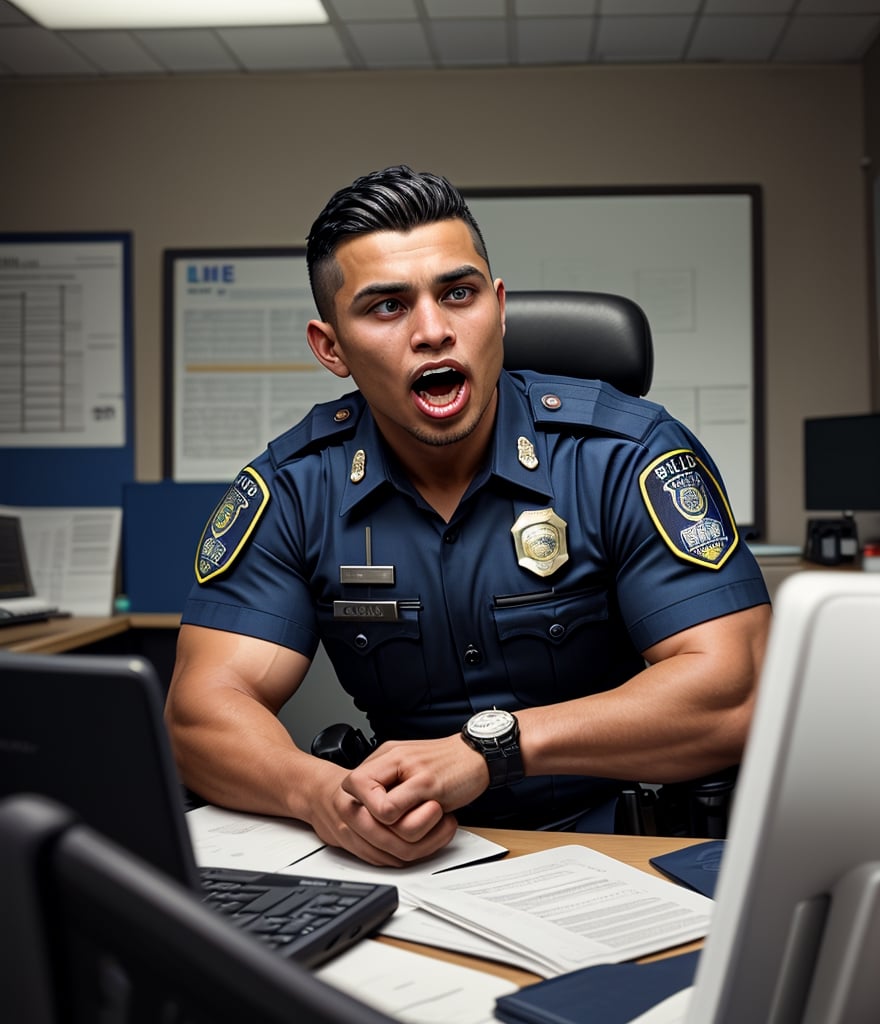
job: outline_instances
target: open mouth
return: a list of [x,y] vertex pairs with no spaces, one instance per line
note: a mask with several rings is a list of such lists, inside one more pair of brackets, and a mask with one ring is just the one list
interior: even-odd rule
[[413,395],[415,403],[422,412],[433,418],[445,418],[458,412],[466,402],[469,391],[467,380],[462,373],[450,367],[441,367],[424,372],[413,384]]

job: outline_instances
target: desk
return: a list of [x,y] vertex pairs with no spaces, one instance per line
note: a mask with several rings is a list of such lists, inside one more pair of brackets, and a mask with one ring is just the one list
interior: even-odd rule
[[[658,877],[665,877],[650,865],[649,857],[706,841],[698,838],[651,837],[563,832],[531,832],[502,829],[468,827],[469,830],[509,849],[509,858],[568,844],[581,844]],[[376,939],[428,956],[491,973],[511,981],[520,986],[531,984],[541,980],[538,976],[526,971],[497,962],[484,960],[442,949],[427,947],[383,936]],[[648,960],[670,956],[700,948],[701,942],[694,942],[644,958]]]
[[0,628],[0,648],[13,652],[49,654],[80,650],[107,639],[124,635],[135,630],[178,629],[181,617],[176,614],[142,614],[96,617],[74,616]]

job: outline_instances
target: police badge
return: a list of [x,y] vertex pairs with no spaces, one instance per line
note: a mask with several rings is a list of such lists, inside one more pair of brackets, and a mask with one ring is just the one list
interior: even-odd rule
[[252,468],[248,467],[241,471],[215,509],[201,536],[196,556],[195,572],[198,583],[203,583],[228,569],[244,546],[269,501],[269,491],[264,481]]
[[722,488],[697,455],[692,450],[678,449],[666,453],[653,461],[639,476],[640,489],[648,511],[658,530],[669,548],[680,558],[713,569],[719,569],[735,550],[739,539],[733,516]]
[[537,510],[528,510],[521,513],[511,530],[513,536],[519,565],[542,577],[549,576],[568,560],[566,529],[567,523],[550,508]]

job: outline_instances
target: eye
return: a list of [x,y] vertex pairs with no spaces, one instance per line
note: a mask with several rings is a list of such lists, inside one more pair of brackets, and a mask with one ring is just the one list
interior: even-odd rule
[[458,302],[465,301],[471,297],[475,290],[471,287],[466,285],[455,285],[449,292],[447,297],[453,301]]
[[395,297],[383,299],[372,308],[372,311],[382,315],[390,316],[399,313],[403,307],[401,302]]

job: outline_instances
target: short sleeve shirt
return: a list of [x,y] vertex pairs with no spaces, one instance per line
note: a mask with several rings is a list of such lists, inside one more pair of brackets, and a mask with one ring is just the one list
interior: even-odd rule
[[[500,378],[498,411],[491,449],[449,523],[443,520],[414,489],[386,446],[359,392],[316,407],[304,421],[274,442],[233,483],[204,530],[197,560],[197,580],[187,602],[182,621],[257,637],[311,655],[322,641],[343,687],[367,716],[378,739],[436,737],[455,733],[473,712],[496,706],[513,710],[568,700],[617,687],[644,667],[642,652],[682,629],[769,600],[757,563],[738,535],[718,469],[693,435],[659,405],[622,394],[604,383],[504,372]],[[579,806],[587,807],[611,787],[606,780],[541,777],[487,792],[474,806],[478,823],[538,827]]]

